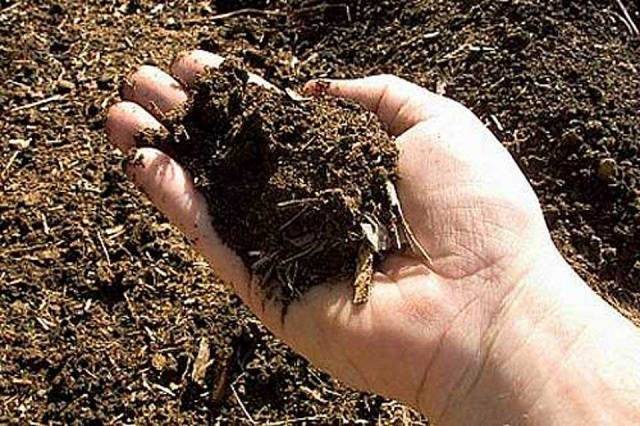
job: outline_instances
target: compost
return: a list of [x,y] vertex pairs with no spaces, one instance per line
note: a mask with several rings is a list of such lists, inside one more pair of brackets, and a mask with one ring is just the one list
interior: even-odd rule
[[[363,294],[353,298],[358,303],[366,303],[366,288],[371,282],[373,255],[383,256],[383,249],[402,249],[403,219],[394,215],[394,192],[389,190],[396,178],[398,151],[394,141],[385,131],[375,116],[354,103],[321,95],[307,98],[291,92],[250,82],[249,74],[238,61],[227,59],[219,70],[211,69],[199,79],[191,91],[191,99],[184,108],[165,120],[169,132],[142,133],[138,139],[141,145],[160,146],[186,168],[207,200],[213,225],[225,243],[237,252],[254,275],[255,284],[263,286],[266,298],[276,298],[286,307],[313,286],[344,280],[364,282]],[[394,247],[381,239],[388,234],[396,234]]]
[[[425,424],[424,418],[398,403],[351,390],[318,371],[271,336],[214,275],[189,244],[119,172],[123,158],[105,139],[102,112],[115,102],[120,79],[144,63],[167,69],[176,52],[198,47],[229,57],[239,57],[248,68],[282,88],[302,86],[309,78],[352,77],[383,73],[393,73],[460,101],[474,111],[512,153],[538,194],[555,242],[586,281],[632,319],[640,318],[640,72],[640,41],[629,30],[617,2],[594,0],[503,1],[381,0],[325,1],[296,0],[186,1],[116,0],[0,1],[0,313],[0,423],[30,424],[236,424],[265,423],[295,420],[301,424],[371,423],[388,424]],[[636,24],[640,24],[638,2],[623,1]],[[259,9],[259,13],[238,13],[243,8]],[[221,19],[216,16],[233,12],[237,15]]]

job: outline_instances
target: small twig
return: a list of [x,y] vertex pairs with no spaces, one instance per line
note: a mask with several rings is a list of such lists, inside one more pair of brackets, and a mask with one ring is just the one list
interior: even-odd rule
[[149,338],[152,342],[155,342],[157,340],[155,336],[149,327],[145,326],[143,326],[144,331],[146,332]]
[[433,264],[432,258],[416,237],[407,221],[403,214],[400,215],[402,226],[403,224],[403,230],[414,253],[420,257],[422,262],[427,268],[431,269]]
[[491,119],[494,123],[499,131],[502,132],[504,131],[504,128],[502,124],[497,117],[493,114],[491,114],[490,117]]
[[128,290],[123,293],[124,299],[125,297],[126,304],[130,314],[137,326],[139,325],[139,320],[137,314],[128,294]]
[[253,418],[246,408],[244,404],[240,398],[236,390],[234,385],[233,384],[229,387],[231,387],[232,392],[240,407],[243,412],[251,424],[257,424],[257,422]]
[[340,8],[345,9],[349,23],[351,20],[351,14],[349,5],[344,3],[334,4],[328,4],[324,3],[319,5],[308,7],[303,8],[296,10],[291,14],[295,15],[299,15],[304,14],[310,12],[319,11],[323,11],[329,9]]
[[50,103],[62,100],[66,97],[62,95],[55,95],[48,98],[28,104],[10,109],[9,112],[16,112],[44,105]]
[[284,224],[279,228],[279,232],[281,232],[288,228],[290,226],[300,218],[308,210],[309,206],[310,205],[305,205],[303,208]]
[[613,17],[617,19],[626,27],[627,31],[631,34],[633,34],[633,29],[627,20],[621,15],[617,12],[613,11],[609,11],[609,12]]
[[70,409],[74,407],[78,402],[82,401],[87,398],[88,398],[88,394],[82,394],[82,395],[77,398],[76,398],[71,401],[61,410],[60,414],[62,414],[66,412]]
[[[229,386],[229,379],[230,379],[233,366],[231,359],[234,353],[232,352],[221,360],[217,368],[219,375],[215,382],[211,391],[211,401],[216,404],[221,402],[225,395]],[[234,351],[235,353],[237,350],[237,346]]]
[[252,270],[255,271],[264,265],[268,262],[271,262],[275,257],[279,255],[279,251],[277,251],[267,256],[262,257],[252,264],[251,267]]
[[3,14],[7,13],[12,10],[18,7],[21,3],[20,0],[12,5],[9,6],[2,10],[0,10],[0,15]]
[[52,245],[50,244],[39,244],[31,246],[25,247],[20,247],[9,249],[3,250],[5,251],[0,251],[0,257],[3,257],[9,255],[23,254],[51,247],[57,247],[63,244],[65,241],[60,241]]
[[617,5],[618,5],[621,10],[624,17],[631,28],[632,32],[632,34],[637,36],[640,35],[640,32],[624,4],[623,4],[622,0],[616,0]]
[[307,256],[313,254],[317,253],[325,247],[325,243],[323,242],[321,243],[311,244],[308,248],[299,253],[281,261],[282,264],[287,264]]
[[5,175],[10,168],[13,164],[13,163],[19,154],[19,151],[16,151],[11,157],[4,168],[1,174],[0,175],[0,179],[2,179],[6,176]]
[[281,10],[267,10],[252,8],[246,8],[233,11],[204,18],[194,19],[185,21],[186,24],[196,24],[206,22],[214,22],[244,15],[252,15],[275,16],[283,17],[296,16],[310,12],[336,8],[344,8],[347,14],[348,21],[351,21],[350,7],[346,4],[342,3],[340,4],[323,4],[299,9],[289,13]]
[[419,256],[425,266],[430,269],[432,268],[432,259],[430,255],[417,238],[412,230],[410,225],[406,219],[394,184],[390,181],[387,181],[387,191],[389,195],[392,207],[396,210],[397,215],[400,220],[401,229],[408,244],[415,255]]
[[308,204],[319,201],[319,198],[302,198],[304,199],[291,200],[278,203],[277,206],[279,208],[285,208],[302,204]]
[[172,397],[176,397],[176,394],[170,389],[164,386],[160,385],[156,383],[151,383],[151,387],[156,389]]
[[98,231],[97,234],[98,239],[106,259],[109,266],[111,266],[111,260],[106,246],[101,235],[100,231]]
[[405,47],[407,47],[420,40],[429,40],[434,39],[440,36],[440,32],[438,31],[428,33],[424,34],[420,34],[400,44],[395,48],[393,49],[396,51],[400,50]]
[[40,317],[36,317],[36,321],[42,326],[45,331],[49,331],[51,328],[51,327],[47,322],[47,321]]
[[316,136],[312,136],[309,141],[305,142],[302,146],[299,147],[300,151],[303,151],[307,149],[310,145],[316,141]]
[[324,419],[328,417],[325,415],[317,415],[313,416],[291,419],[285,420],[267,423],[264,424],[264,426],[285,426],[287,425],[307,422],[312,422]]
[[47,219],[45,214],[41,212],[40,214],[42,222],[44,234],[49,235],[50,233],[50,229],[48,225]]
[[213,22],[222,20],[243,15],[255,15],[278,16],[287,16],[287,13],[281,11],[275,10],[266,10],[251,8],[243,8],[245,9],[240,9],[226,13],[215,15],[211,17],[202,18],[189,20],[186,21],[186,24],[192,24],[212,21]]

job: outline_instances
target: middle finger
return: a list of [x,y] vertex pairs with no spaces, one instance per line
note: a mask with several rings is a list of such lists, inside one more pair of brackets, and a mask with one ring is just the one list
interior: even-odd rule
[[143,107],[161,121],[164,115],[178,107],[188,100],[188,96],[186,92],[179,83],[173,77],[156,67],[146,65],[141,67],[124,81],[122,86],[121,95],[123,99],[137,103]]

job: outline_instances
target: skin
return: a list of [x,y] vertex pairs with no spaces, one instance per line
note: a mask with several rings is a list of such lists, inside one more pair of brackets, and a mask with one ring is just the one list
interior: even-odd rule
[[[127,174],[194,243],[222,279],[228,282],[271,331],[320,368],[356,388],[402,400],[441,424],[640,424],[640,333],[635,327],[589,289],[564,260],[551,241],[536,195],[507,151],[472,112],[455,102],[393,76],[378,76],[355,80],[329,82],[327,94],[351,99],[376,113],[396,138],[401,154],[398,190],[405,213],[419,241],[434,259],[430,269],[411,256],[391,256],[375,275],[370,301],[365,306],[353,306],[350,283],[337,283],[312,290],[291,307],[283,323],[279,307],[268,303],[249,285],[251,276],[238,257],[223,244],[212,228],[202,196],[195,191],[191,179],[178,164],[162,152],[149,148],[138,149],[140,164],[128,168]],[[219,66],[223,58],[201,50],[181,54],[171,67],[172,76],[156,68],[144,66],[128,78],[122,92],[124,101],[111,107],[106,126],[110,141],[124,152],[136,149],[134,136],[145,128],[162,128],[158,118],[187,100],[185,88],[206,68]],[[310,94],[318,92],[319,83],[311,81],[306,88]]]

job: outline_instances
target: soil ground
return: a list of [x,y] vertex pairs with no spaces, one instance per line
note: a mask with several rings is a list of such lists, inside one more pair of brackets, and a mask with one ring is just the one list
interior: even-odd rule
[[[427,421],[398,403],[351,391],[314,369],[270,336],[216,279],[183,238],[130,186],[119,170],[122,157],[108,145],[102,132],[102,112],[115,98],[121,76],[143,62],[166,66],[178,51],[198,46],[223,53],[233,52],[260,73],[282,86],[296,86],[310,77],[349,76],[386,72],[398,74],[459,100],[474,110],[508,147],[538,192],[556,243],[588,283],[635,321],[640,317],[640,40],[629,32],[616,1],[586,0],[443,1],[431,0],[322,2],[312,1],[84,1],[0,1],[0,358],[0,422],[186,424],[296,421],[311,423],[422,423]],[[279,11],[212,20],[213,16],[243,6]],[[194,364],[201,366],[208,348],[212,366],[192,378]],[[640,22],[638,2],[624,1],[636,23]]]

